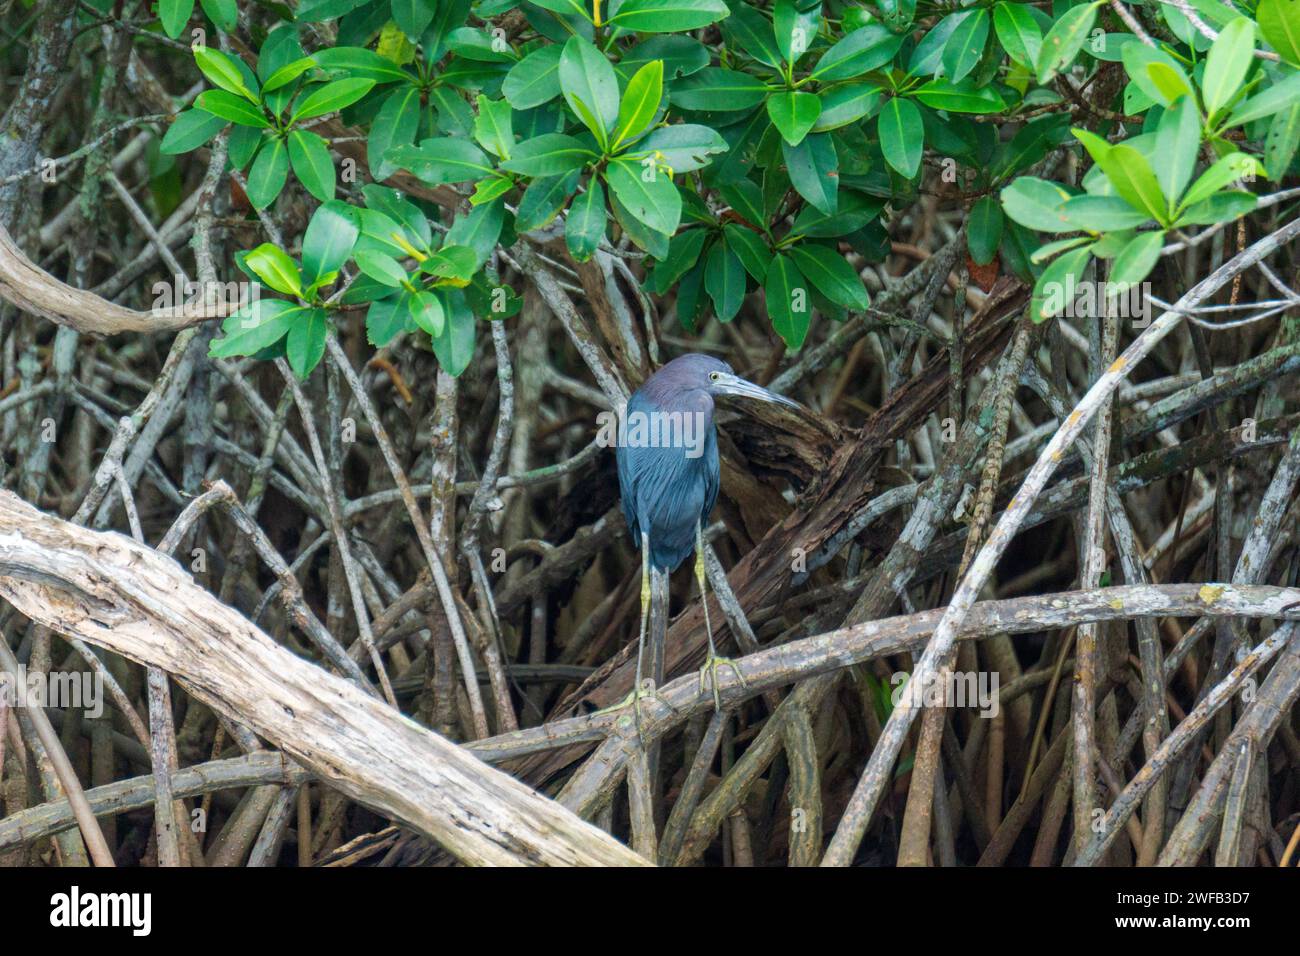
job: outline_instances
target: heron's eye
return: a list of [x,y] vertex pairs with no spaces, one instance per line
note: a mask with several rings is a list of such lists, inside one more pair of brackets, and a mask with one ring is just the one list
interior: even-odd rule
[[711,372],[709,375],[710,380],[714,382],[719,381],[720,377],[720,373],[716,372]]

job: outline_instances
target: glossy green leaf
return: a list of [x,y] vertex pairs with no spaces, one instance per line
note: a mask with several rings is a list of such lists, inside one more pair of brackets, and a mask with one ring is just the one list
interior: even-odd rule
[[800,243],[789,247],[789,253],[801,274],[808,280],[811,289],[838,305],[857,310],[866,309],[871,301],[860,277],[843,256],[825,246],[813,243]]
[[302,296],[302,279],[298,267],[284,251],[272,243],[263,243],[246,254],[244,263],[264,284],[275,291],[288,295]]
[[588,184],[586,191],[575,198],[570,208],[566,221],[565,235],[567,248],[576,261],[585,262],[594,254],[605,235],[606,225],[606,203],[604,191],[598,179],[593,177]]
[[324,353],[328,328],[327,314],[324,309],[308,309],[295,318],[289,330],[286,342],[286,357],[295,375],[301,380],[305,380],[319,363]]
[[612,148],[617,149],[620,145],[634,140],[648,129],[658,114],[663,95],[663,62],[655,60],[641,67],[631,78],[621,98]]
[[195,105],[199,109],[228,121],[254,128],[268,128],[272,125],[260,109],[241,96],[224,90],[207,90],[196,98]]
[[295,123],[321,116],[341,110],[361,99],[374,87],[376,81],[366,78],[350,78],[331,82],[313,89],[299,100],[291,116],[291,122]]
[[574,169],[561,175],[538,177],[526,189],[517,208],[515,219],[515,230],[520,234],[542,228],[551,222],[564,207],[569,197],[576,190],[580,177],[580,170]]
[[1261,35],[1274,49],[1284,61],[1294,66],[1300,66],[1300,0],[1260,0],[1255,12]]
[[563,47],[556,45],[546,45],[532,52],[513,66],[506,75],[502,84],[502,94],[515,109],[523,110],[543,105],[561,94],[559,67]]
[[770,96],[766,102],[767,109],[769,116],[786,143],[796,147],[810,131],[821,113],[821,101],[817,95],[805,92],[781,91]]
[[1290,108],[1295,102],[1300,101],[1300,71],[1289,75],[1273,83],[1262,91],[1240,103],[1230,114],[1226,122],[1227,127],[1243,125],[1256,119],[1275,114],[1284,109]]
[[985,265],[994,259],[1001,241],[1004,223],[1002,208],[994,196],[983,196],[972,206],[967,225],[967,236],[968,248],[971,258],[976,264]]
[[206,46],[196,47],[193,51],[196,63],[205,77],[219,89],[242,96],[253,103],[259,103],[258,90],[250,86],[244,73],[227,53]]
[[574,113],[595,136],[599,143],[606,144],[609,133],[617,119],[619,106],[619,90],[616,75],[608,59],[589,41],[573,35],[564,46],[558,70],[560,85],[566,101]]
[[882,91],[878,84],[870,82],[840,86],[821,94],[822,107],[820,115],[812,128],[812,132],[825,132],[840,128],[872,114],[881,101]]
[[446,316],[442,301],[432,291],[420,291],[410,296],[408,300],[409,314],[415,325],[433,337],[443,335],[446,323]]
[[339,271],[351,255],[360,233],[356,214],[353,208],[342,201],[334,200],[325,203],[317,209],[306,229],[302,244],[302,260],[306,283],[310,285],[329,273]]
[[228,124],[226,119],[199,109],[191,109],[177,115],[164,136],[159,148],[162,153],[169,155],[185,153],[197,148],[210,140]]
[[288,153],[294,173],[309,193],[319,200],[326,201],[335,198],[336,173],[328,147],[323,138],[308,130],[294,129],[288,135]]
[[1070,8],[1057,17],[1043,40],[1036,64],[1037,76],[1039,84],[1046,84],[1062,69],[1070,64],[1078,54],[1089,35],[1095,22],[1100,0],[1094,0]]
[[1236,95],[1242,84],[1254,58],[1255,24],[1246,17],[1238,17],[1225,27],[1214,42],[1207,56],[1201,87],[1206,110],[1212,115],[1227,104]]
[[1186,188],[1195,167],[1201,139],[1201,117],[1195,102],[1191,97],[1182,97],[1164,112],[1158,124],[1156,136],[1156,154],[1160,159],[1155,168],[1156,175],[1163,193],[1171,205],[1175,204]]
[[[1163,245],[1164,235],[1163,231],[1140,232],[1124,246],[1115,256],[1108,281],[1116,294],[1127,293],[1130,288],[1143,281],[1149,274],[1159,259]],[[1108,295],[1112,291],[1108,287]]]
[[222,324],[223,336],[212,341],[209,347],[209,356],[216,358],[252,355],[279,342],[288,332],[294,322],[304,310],[299,306],[282,300],[261,298],[226,318]]
[[1274,181],[1280,181],[1290,167],[1300,144],[1300,101],[1288,109],[1280,112],[1272,119],[1265,141],[1264,165],[1269,178]]
[[798,350],[806,339],[811,319],[810,297],[806,281],[791,258],[783,254],[777,254],[772,260],[768,267],[764,285],[765,301],[774,329],[790,350]]
[[1011,58],[1017,62],[1030,67],[1036,65],[1042,43],[1041,29],[1029,10],[1029,4],[1000,0],[993,8],[993,20],[998,39]]
[[977,8],[962,20],[945,43],[941,59],[946,77],[955,84],[971,73],[983,55],[989,32],[990,20],[987,9]]
[[825,214],[833,214],[838,207],[839,176],[838,157],[829,134],[810,134],[796,147],[782,141],[782,150],[791,182],[796,191],[810,203]]
[[772,253],[767,244],[760,235],[752,230],[734,223],[727,223],[723,229],[729,248],[737,255],[747,272],[760,284],[764,283],[768,267],[772,258]]
[[880,24],[870,24],[849,33],[833,45],[820,58],[811,72],[811,77],[823,83],[851,79],[880,68],[890,63],[902,45],[903,37],[894,35]]
[[463,139],[445,137],[434,139],[426,139],[417,147],[403,145],[391,148],[385,158],[401,168],[405,168],[428,185],[438,185],[476,180],[494,172],[491,162],[483,151],[473,144]]
[[195,0],[159,0],[158,11],[160,21],[166,35],[173,39],[178,38],[187,25],[194,9]]
[[714,111],[719,112],[747,110],[763,102],[767,94],[765,84],[757,78],[744,73],[722,68],[708,68],[676,82],[670,95],[672,103],[681,109]]
[[721,0],[623,0],[608,24],[630,31],[646,33],[665,33],[692,30],[707,26],[727,16],[729,12],[727,5]]
[[394,288],[403,287],[409,280],[408,273],[396,259],[378,252],[366,250],[355,251],[354,258],[358,267],[363,274],[384,285]]
[[1000,196],[1004,212],[1014,221],[1030,229],[1047,232],[1063,232],[1077,228],[1069,224],[1062,207],[1072,195],[1057,183],[1030,176],[1021,176],[1002,190]]
[[977,84],[968,79],[956,84],[944,78],[937,78],[926,83],[914,91],[915,98],[926,106],[951,112],[986,114],[999,112],[1007,106],[995,89],[990,86]]
[[510,160],[501,164],[501,169],[529,176],[554,176],[584,167],[598,159],[598,155],[576,138],[558,133],[548,133],[516,144]]
[[612,162],[606,169],[606,176],[609,186],[632,216],[653,231],[666,235],[673,235],[680,222],[682,204],[680,194],[669,176],[635,161],[620,159]]
[[704,242],[709,233],[704,229],[697,228],[685,230],[673,237],[667,245],[665,255],[657,261],[652,272],[643,285],[651,293],[661,295],[671,290],[698,261]]
[[475,139],[487,150],[501,159],[508,160],[514,145],[513,112],[509,103],[503,100],[491,100],[484,96],[479,96],[477,100],[478,110],[474,126]]
[[477,324],[475,317],[466,304],[463,294],[452,291],[444,301],[446,316],[445,326],[442,334],[432,338],[432,347],[440,365],[449,375],[458,376],[468,367],[473,358]]
[[720,321],[729,322],[738,312],[743,303],[746,289],[746,276],[745,269],[738,255],[730,249],[725,239],[714,243],[706,260],[704,280],[706,290],[713,302],[715,313]]
[[1052,261],[1042,273],[1033,290],[1031,301],[1031,317],[1034,322],[1040,323],[1071,308],[1077,295],[1084,271],[1091,257],[1091,251],[1085,248],[1067,252]]
[[287,180],[289,166],[288,151],[284,140],[274,139],[265,145],[259,152],[248,174],[246,192],[252,206],[256,209],[263,209],[269,206],[281,192]]
[[630,155],[640,158],[645,155],[651,155],[661,164],[667,166],[677,173],[701,169],[710,164],[710,156],[727,151],[727,142],[711,127],[695,124],[674,124],[655,129],[638,142]]
[[916,105],[904,97],[894,96],[884,104],[877,119],[881,150],[886,162],[907,180],[915,177],[920,167],[924,143],[924,128],[920,112]]
[[1111,149],[1099,163],[1116,192],[1135,208],[1161,223],[1167,223],[1169,205],[1149,162],[1138,150],[1126,144],[1118,144]]

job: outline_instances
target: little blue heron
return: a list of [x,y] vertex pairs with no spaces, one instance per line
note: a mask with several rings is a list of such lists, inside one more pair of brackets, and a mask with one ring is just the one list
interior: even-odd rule
[[716,671],[722,666],[736,667],[730,660],[717,656],[708,615],[702,529],[716,501],[721,479],[713,411],[715,396],[737,396],[798,407],[795,403],[736,375],[725,361],[701,354],[686,354],[667,363],[644,383],[627,403],[616,451],[622,506],[634,543],[640,548],[642,560],[641,609],[636,686],[629,698],[610,710],[633,704],[639,722],[639,702],[642,695],[642,667],[650,606],[652,569],[665,577],[695,551],[695,573],[704,609],[709,658],[699,672],[700,690],[711,680],[716,708],[721,708]]

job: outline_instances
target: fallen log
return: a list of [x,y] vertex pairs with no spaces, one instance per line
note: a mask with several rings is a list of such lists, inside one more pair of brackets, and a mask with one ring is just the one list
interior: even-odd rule
[[329,786],[431,838],[466,863],[480,865],[645,865],[646,861],[602,831],[338,677],[288,652],[238,613],[198,586],[174,560],[118,534],[91,531],[40,512],[9,492],[0,492],[0,595],[33,621],[172,674],[195,698],[251,727]]

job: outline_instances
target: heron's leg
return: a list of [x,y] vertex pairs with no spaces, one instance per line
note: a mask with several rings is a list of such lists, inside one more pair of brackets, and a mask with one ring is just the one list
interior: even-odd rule
[[713,639],[707,601],[707,577],[704,556],[704,543],[701,523],[697,521],[696,529],[695,572],[703,610],[708,644],[708,658],[699,672],[699,687],[702,692],[707,683],[711,685],[715,704],[715,710],[721,711],[721,700],[718,685],[718,671],[724,667],[729,667],[743,686],[747,686],[744,678],[734,661],[718,655]]
[[630,704],[633,706],[638,737],[641,737],[640,701],[642,697],[653,696],[673,710],[677,710],[666,699],[659,695],[651,680],[648,688],[645,684],[643,667],[652,596],[651,583],[650,550],[648,535],[642,534],[642,572],[640,598],[641,612],[637,654],[636,679],[633,691],[617,704],[597,711],[596,715],[610,713],[622,709]]

